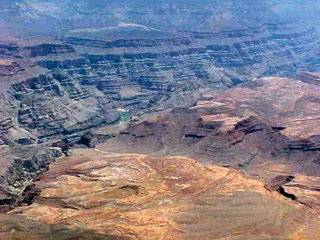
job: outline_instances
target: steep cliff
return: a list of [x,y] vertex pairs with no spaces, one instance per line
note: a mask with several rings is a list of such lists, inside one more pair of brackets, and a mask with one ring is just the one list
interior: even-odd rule
[[251,82],[242,84],[237,87],[222,93],[208,94],[193,107],[176,109],[161,118],[152,119],[131,127],[121,132],[118,138],[109,140],[99,149],[114,149],[118,151],[128,150],[151,154],[170,155],[181,154],[197,158],[203,163],[215,163],[228,166],[233,165],[246,170],[268,162],[284,163],[297,170],[313,175],[318,175],[320,146],[319,118],[319,86],[305,83],[300,81],[280,78],[262,78]]
[[[292,1],[279,3],[275,1],[231,1],[215,2],[202,0],[196,3],[189,1],[161,1],[151,1],[148,5],[143,1],[97,1],[93,4],[89,1],[6,1],[1,9],[1,25],[7,34],[16,37],[15,43],[5,38],[0,46],[0,77],[3,107],[1,113],[1,119],[3,127],[0,138],[19,143],[47,141],[55,136],[77,140],[86,131],[94,127],[117,122],[121,120],[121,110],[130,111],[131,115],[140,115],[167,110],[174,107],[187,107],[195,103],[202,93],[209,90],[222,90],[258,77],[272,75],[296,78],[301,71],[319,71],[318,56],[319,44],[318,19],[311,10],[311,1]],[[313,10],[318,8],[318,4],[313,4]]]
[[61,41],[37,45],[4,45],[3,49],[1,82],[4,102],[8,102],[10,106],[3,116],[15,116],[10,120],[15,127],[27,130],[37,137],[44,140],[53,135],[69,135],[105,124],[116,122],[120,118],[119,109],[130,110],[132,115],[141,115],[149,112],[162,111],[175,107],[186,107],[192,105],[205,90],[221,90],[263,75],[289,76],[294,77],[301,71],[308,71],[307,59],[316,57],[318,42],[318,33],[315,28],[301,29],[295,23],[289,24],[269,25],[252,29],[214,32],[214,33],[186,32],[167,38],[107,40],[97,40],[88,33],[87,38],[69,37]]

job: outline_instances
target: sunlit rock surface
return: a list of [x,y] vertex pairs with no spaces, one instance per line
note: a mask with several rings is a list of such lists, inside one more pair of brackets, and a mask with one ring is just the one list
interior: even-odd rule
[[238,165],[245,168],[253,164],[260,164],[269,161],[284,162],[310,174],[318,175],[320,146],[319,137],[320,133],[319,124],[320,117],[319,100],[319,86],[299,81],[281,78],[264,78],[255,80],[219,94],[208,94],[193,107],[189,108],[175,109],[170,113],[160,118],[146,121],[121,132],[117,139],[110,140],[102,146],[123,151],[129,151],[156,154],[177,154],[194,157],[204,163],[216,163],[222,165]]
[[172,157],[164,158],[133,154],[113,154],[93,149],[87,150],[73,150],[73,156],[61,159],[51,165],[49,171],[43,174],[35,184],[41,191],[40,196],[29,206],[17,208],[6,216],[13,217],[17,214],[25,216],[34,221],[40,221],[46,224],[62,225],[72,231],[92,231],[100,235],[104,234],[127,237],[131,239],[317,239],[320,224],[317,211],[302,204],[284,197],[275,191],[269,189],[261,182],[248,177],[236,170],[208,165],[202,166],[194,160],[183,157]]
[[[9,214],[0,216],[0,239],[116,239],[120,237],[141,239],[319,239],[319,161],[320,157],[319,100],[319,4],[309,0],[275,1],[271,0],[181,1],[158,0],[142,1],[98,1],[2,0],[0,10],[0,211],[5,212],[21,205]],[[69,155],[71,147],[97,148],[93,150],[77,150],[68,158],[58,159],[62,154]],[[104,151],[154,155],[158,157],[108,153]],[[163,158],[168,155],[192,157],[205,166],[185,157]],[[55,160],[49,171],[33,181],[40,174]],[[213,163],[224,167],[206,166]],[[284,79],[288,77],[302,81]],[[161,115],[151,120],[143,120]]]

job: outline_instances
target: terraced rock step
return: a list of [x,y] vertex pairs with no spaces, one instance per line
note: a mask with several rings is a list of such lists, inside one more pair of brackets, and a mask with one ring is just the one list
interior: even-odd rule
[[[188,106],[194,103],[204,89],[225,89],[229,87],[262,75],[275,74],[289,76],[295,76],[299,70],[308,70],[307,59],[303,57],[308,53],[314,54],[319,42],[317,30],[313,28],[308,30],[292,29],[296,25],[287,23],[287,25],[269,26],[262,28],[246,30],[237,38],[226,37],[227,41],[222,44],[218,41],[223,32],[200,36],[195,32],[185,32],[188,36],[189,42],[181,41],[184,37],[164,39],[140,39],[138,46],[126,45],[118,45],[116,41],[105,42],[109,47],[104,44],[92,47],[89,40],[77,41],[79,37],[68,38],[59,42],[19,47],[14,45],[6,50],[10,57],[2,60],[3,64],[7,68],[14,64],[15,68],[10,70],[10,75],[6,74],[9,70],[3,71],[2,81],[4,85],[2,92],[9,91],[9,96],[5,99],[18,110],[11,112],[12,117],[10,121],[17,117],[18,122],[12,121],[13,128],[22,128],[30,132],[37,132],[37,137],[44,139],[61,134],[66,135],[85,130],[89,128],[116,121],[119,117],[116,108],[130,109],[133,114],[143,114],[149,112],[166,110],[173,107]],[[255,39],[246,39],[255,31]],[[150,42],[151,46],[143,45],[143,41]],[[285,32],[278,34],[283,27]],[[268,64],[271,58],[274,63]]]
[[273,77],[257,79],[221,93],[206,94],[194,107],[176,109],[162,117],[149,120],[135,126],[132,126],[121,132],[117,138],[109,140],[97,148],[101,149],[110,149],[114,151],[119,151],[160,155],[181,155],[194,157],[203,163],[213,163],[225,166],[238,166],[246,171],[266,162],[284,162],[299,171],[318,176],[320,147],[319,110],[319,86],[305,83],[300,81]]
[[[296,78],[299,72],[319,72],[319,33],[316,22],[320,19],[314,12],[319,6],[310,1],[277,2],[272,0],[253,2],[228,0],[223,2],[199,1],[195,4],[188,1],[173,2],[165,0],[157,1],[147,4],[143,1],[108,2],[96,1],[94,5],[89,1],[83,0],[75,4],[71,1],[62,1],[56,2],[48,0],[22,1],[3,2],[0,17],[3,43],[0,43],[0,87],[2,107],[0,119],[6,125],[0,129],[0,142],[11,145],[52,141],[55,138],[71,139],[76,143],[85,132],[97,127],[117,122],[120,117],[118,109],[129,110],[133,116],[142,116],[167,111],[175,107],[191,107],[205,91],[224,90],[255,78],[272,75]],[[195,135],[192,131],[186,135],[202,138],[203,133]],[[309,74],[308,81],[318,81]],[[315,10],[304,14],[309,8]]]

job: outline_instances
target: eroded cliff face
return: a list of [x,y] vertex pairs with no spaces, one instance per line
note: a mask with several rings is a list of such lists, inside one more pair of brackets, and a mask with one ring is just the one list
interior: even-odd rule
[[[42,239],[52,236],[56,239],[76,238],[87,239],[209,239],[319,239],[319,161],[320,157],[319,102],[319,54],[318,5],[309,1],[221,1],[131,1],[52,1],[4,1],[0,11],[0,154],[0,211],[5,212],[16,206],[27,205],[1,217],[0,237]],[[163,158],[168,155],[190,156],[204,164],[214,163],[225,167],[203,166],[190,159],[183,157]],[[88,147],[97,149],[72,151],[73,156],[56,160],[64,154],[69,155],[69,147]],[[106,151],[157,155],[162,157],[107,153]],[[143,121],[161,113],[162,117]],[[279,77],[299,78],[302,82]],[[41,175],[55,159],[48,172]],[[117,125],[121,120],[129,123]]]
[[272,161],[288,164],[298,171],[300,170],[310,174],[318,175],[319,157],[320,150],[319,145],[319,131],[318,127],[319,115],[319,86],[282,78],[262,78],[221,93],[208,94],[193,107],[189,108],[176,109],[162,118],[149,120],[120,132],[118,138],[108,141],[101,149],[113,146],[119,151],[129,150],[146,153],[163,155],[172,154],[181,154],[195,157],[204,163],[217,163],[221,165],[237,165],[241,168],[247,169],[252,165],[257,165]]
[[[93,4],[89,1],[12,1],[3,3],[1,20],[3,32],[17,38],[14,41],[4,37],[0,46],[1,93],[2,107],[0,115],[2,141],[10,141],[14,144],[45,142],[56,136],[76,142],[84,132],[95,127],[120,121],[121,115],[120,109],[130,110],[131,114],[140,116],[144,114],[165,111],[174,107],[187,107],[194,104],[203,92],[210,90],[223,90],[243,82],[262,76],[276,75],[295,78],[300,71],[319,71],[318,57],[319,41],[317,18],[311,10],[311,2],[292,1],[279,3],[275,1],[230,1],[221,2],[203,1],[195,3],[188,1],[154,1],[147,4],[143,1],[114,1],[108,2],[100,1]],[[313,4],[313,10],[317,9],[317,4]]]
[[[1,76],[3,136],[15,142],[29,142],[46,141],[53,136],[62,136],[79,135],[88,129],[118,121],[121,116],[119,109],[130,110],[132,115],[141,115],[152,112],[165,111],[174,107],[186,107],[194,104],[203,92],[210,90],[222,90],[263,75],[296,76],[298,72],[317,69],[317,51],[319,44],[319,36],[316,28],[301,28],[296,22],[290,23],[271,24],[249,29],[208,32],[187,32],[175,33],[170,36],[140,38],[136,37],[115,40],[97,36],[97,32],[105,36],[104,30],[82,30],[67,37],[58,42],[35,44],[26,43],[20,44],[2,44]],[[151,28],[144,32],[158,32]]]
[[[41,191],[40,195],[32,205],[24,207],[19,207],[5,217],[25,216],[34,221],[40,221],[47,224],[62,225],[71,232],[83,231],[90,231],[96,234],[123,237],[127,239],[207,239],[316,239],[319,234],[319,221],[316,209],[312,209],[302,204],[286,198],[272,190],[268,190],[262,182],[247,177],[238,171],[221,167],[203,166],[191,159],[183,157],[159,158],[133,154],[114,154],[91,149],[87,150],[73,150],[73,156],[59,160],[51,165],[49,171],[41,176],[36,183],[37,188]],[[319,201],[318,196],[314,201]],[[13,231],[12,236],[17,232]]]
[[[9,210],[23,202],[28,203],[38,194],[35,192],[31,193],[33,180],[41,173],[47,170],[50,163],[63,155],[61,149],[49,147],[44,145],[39,145],[37,146],[9,147],[0,147],[0,155],[1,159],[0,168],[1,168],[0,175],[0,213],[5,212]],[[27,192],[30,191],[30,194]]]

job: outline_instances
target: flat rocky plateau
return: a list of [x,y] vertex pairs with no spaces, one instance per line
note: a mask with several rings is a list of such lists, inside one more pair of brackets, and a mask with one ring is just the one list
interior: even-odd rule
[[[203,166],[192,159],[184,157],[151,157],[146,155],[132,154],[117,154],[100,151],[96,149],[72,150],[72,156],[60,159],[50,165],[50,169],[36,180],[35,186],[41,193],[32,205],[14,209],[1,219],[3,230],[11,230],[2,237],[18,237],[26,233],[36,239],[40,238],[45,233],[39,233],[39,229],[29,229],[24,222],[13,226],[8,224],[9,220],[18,216],[22,219],[26,217],[31,221],[60,228],[49,230],[57,236],[63,227],[68,228],[70,233],[80,231],[94,232],[97,236],[86,237],[84,232],[80,239],[116,239],[120,236],[124,239],[318,239],[320,222],[316,202],[307,205],[294,201],[267,187],[263,182],[251,178],[236,170],[210,165]],[[311,187],[318,178],[312,178],[304,182],[307,186]],[[320,196],[309,194],[304,195],[318,201]]]

